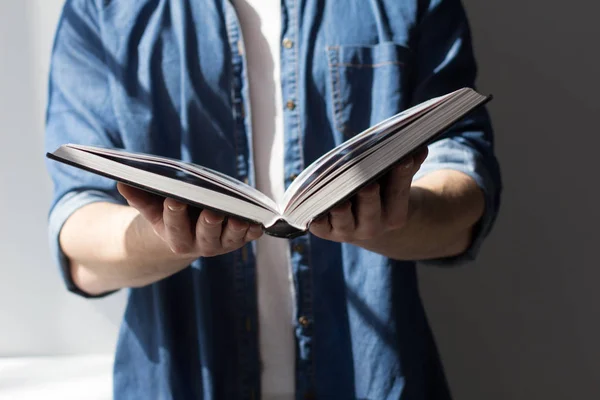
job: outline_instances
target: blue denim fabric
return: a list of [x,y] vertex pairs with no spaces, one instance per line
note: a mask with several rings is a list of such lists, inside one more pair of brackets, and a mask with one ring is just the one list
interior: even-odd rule
[[[70,0],[65,5],[53,49],[47,118],[46,149],[50,151],[67,142],[109,146],[173,157],[201,164],[254,184],[252,137],[261,133],[251,131],[249,93],[243,41],[234,7],[228,0]],[[476,71],[467,19],[459,0],[282,0],[282,37],[294,43],[281,49],[281,81],[284,104],[294,102],[284,109],[286,185],[321,154],[374,123],[419,102],[474,83]],[[399,262],[348,244],[336,244],[307,235],[288,241],[292,251],[296,320],[303,315],[310,323],[295,325],[297,398],[438,400],[450,398],[438,355],[419,296],[414,262]],[[256,399],[260,397],[260,358],[258,344],[254,246],[250,244],[228,255],[198,260],[178,274],[149,286],[129,290],[129,299],[118,342],[114,372],[115,399]],[[416,178],[435,170],[454,169],[470,175],[485,192],[486,209],[469,250],[457,257],[431,261],[437,265],[453,265],[473,259],[492,226],[498,210],[501,185],[499,170],[493,151],[493,137],[487,111],[483,107],[459,123],[430,147],[430,155]],[[93,202],[123,203],[112,181],[52,162],[47,165],[55,186],[49,221],[50,242],[68,289],[85,296],[73,283],[57,238],[62,225],[76,209]]]

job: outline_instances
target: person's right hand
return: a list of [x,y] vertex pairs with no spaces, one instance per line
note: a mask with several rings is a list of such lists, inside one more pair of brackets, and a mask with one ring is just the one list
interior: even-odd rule
[[168,246],[174,254],[186,258],[211,257],[227,253],[242,247],[245,243],[259,238],[262,234],[262,229],[260,225],[253,224],[234,218],[229,217],[225,223],[225,215],[205,209],[202,210],[195,224],[190,219],[187,205],[170,198],[163,198],[118,182],[117,189],[132,208],[136,208],[153,230]]

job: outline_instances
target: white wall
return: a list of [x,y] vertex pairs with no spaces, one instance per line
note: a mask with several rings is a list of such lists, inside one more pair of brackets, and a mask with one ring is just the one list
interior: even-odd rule
[[0,133],[2,141],[0,150],[0,356],[43,355],[81,353],[112,352],[115,344],[116,334],[122,313],[123,294],[104,300],[91,302],[80,299],[64,290],[57,269],[50,260],[46,232],[46,220],[51,191],[51,183],[45,172],[43,146],[43,131],[48,63],[55,27],[62,5],[62,0],[1,0],[0,5]]

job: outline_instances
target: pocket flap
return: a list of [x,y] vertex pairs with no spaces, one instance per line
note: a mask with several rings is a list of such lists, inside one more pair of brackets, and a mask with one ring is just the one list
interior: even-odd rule
[[332,66],[340,66],[360,68],[375,68],[387,65],[401,65],[408,64],[413,54],[409,48],[393,42],[387,42],[370,46],[355,45],[329,46],[327,48],[329,60]]

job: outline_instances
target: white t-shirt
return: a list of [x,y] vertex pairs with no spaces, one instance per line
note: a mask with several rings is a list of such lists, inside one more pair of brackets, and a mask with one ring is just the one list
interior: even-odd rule
[[[280,201],[284,193],[284,163],[283,110],[280,77],[281,15],[280,0],[234,0],[243,35],[249,77],[253,140],[254,160],[257,188],[276,201]],[[257,241],[257,278],[260,352],[263,367],[261,377],[262,399],[276,400],[293,399],[295,390],[295,343],[293,329],[293,307],[289,245],[288,241],[264,235]]]

